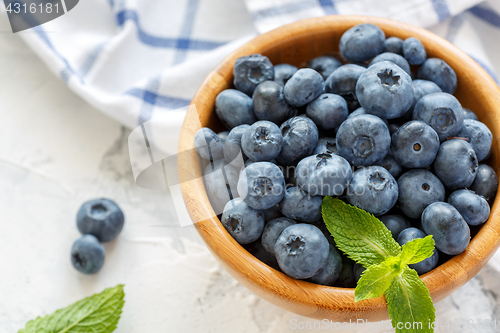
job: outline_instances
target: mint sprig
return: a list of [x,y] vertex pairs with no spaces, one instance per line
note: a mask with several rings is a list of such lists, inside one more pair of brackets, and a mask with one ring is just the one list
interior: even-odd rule
[[393,239],[390,232],[381,221],[365,211],[353,206],[348,205],[338,199],[334,199],[330,197],[325,197],[323,202],[322,209],[323,217],[327,227],[330,232],[334,237],[337,247],[347,255],[351,259],[366,267],[382,263],[388,256],[396,256],[401,253],[401,248],[397,242]]
[[20,330],[18,333],[46,333],[50,332],[59,333],[111,333],[116,329],[122,310],[124,303],[124,296],[123,285],[117,285],[116,287],[106,289],[102,293],[94,295],[79,301],[63,309],[57,311],[51,315],[37,318],[28,322],[25,328]]
[[435,309],[428,289],[415,270],[411,269],[408,265],[417,263],[433,255],[435,244],[432,236],[413,240],[405,244],[402,248],[392,237],[390,232],[383,223],[371,214],[354,206],[349,205],[340,200],[325,196],[322,206],[323,218],[327,228],[333,237],[338,248],[349,257],[366,268],[357,284],[355,291],[355,302],[385,295],[393,328],[398,333],[433,332],[431,325],[435,320]]

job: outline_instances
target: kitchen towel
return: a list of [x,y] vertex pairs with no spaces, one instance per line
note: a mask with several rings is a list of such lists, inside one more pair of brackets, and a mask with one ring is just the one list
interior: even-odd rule
[[388,17],[427,28],[450,41],[468,53],[494,77],[495,69],[500,70],[500,44],[500,1],[458,0],[255,0],[167,0],[162,1],[142,0],[84,0],[68,13],[43,25],[18,33],[51,69],[72,90],[92,105],[132,129],[158,115],[168,119],[166,131],[172,133],[173,149],[188,104],[206,75],[230,52],[258,34],[301,19],[334,14],[361,14]]

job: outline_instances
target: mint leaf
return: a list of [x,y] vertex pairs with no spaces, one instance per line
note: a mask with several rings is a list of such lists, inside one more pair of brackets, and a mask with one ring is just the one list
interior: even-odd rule
[[382,222],[369,213],[354,206],[349,205],[340,200],[329,197],[325,197],[323,201],[322,208],[323,218],[327,228],[333,237],[338,248],[349,256],[348,257],[366,267],[382,263],[388,256],[396,256],[401,253],[401,249],[397,242],[393,239],[390,232]]
[[363,273],[357,284],[355,291],[355,302],[367,299],[382,296],[386,290],[390,287],[393,279],[401,273],[401,261],[399,257],[388,257],[385,261],[378,265],[369,266]]
[[323,218],[327,228],[334,238],[337,247],[341,250],[350,258],[363,265],[366,269],[358,282],[355,292],[355,301],[376,297],[385,295],[392,324],[397,333],[433,332],[431,325],[435,320],[435,310],[429,291],[415,270],[409,268],[408,264],[417,263],[429,257],[433,254],[435,244],[432,236],[414,240],[407,243],[401,248],[393,238],[390,232],[382,222],[367,212],[356,207],[346,204],[340,200],[325,196],[322,206]]
[[435,310],[428,290],[425,284],[419,277],[416,271],[405,266],[401,275],[395,278],[389,288],[385,293],[385,295],[388,305],[388,309],[392,324],[397,333],[412,333],[433,332],[433,328],[429,325],[435,321]]
[[435,246],[435,242],[431,234],[422,239],[415,239],[403,245],[402,250],[401,259],[404,264],[414,264],[426,259],[432,256],[434,252]]
[[38,318],[28,322],[25,328],[20,330],[18,333],[103,333],[109,333],[114,331],[119,320],[124,302],[123,284],[118,286],[104,290],[102,293],[93,295],[63,309],[56,311],[54,314]]

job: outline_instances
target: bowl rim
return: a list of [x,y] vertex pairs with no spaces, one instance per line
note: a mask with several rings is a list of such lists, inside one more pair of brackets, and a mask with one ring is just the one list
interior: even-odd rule
[[[196,228],[210,250],[226,270],[250,290],[267,300],[290,311],[317,319],[328,318],[338,319],[357,318],[380,320],[388,318],[384,296],[354,303],[354,289],[323,286],[293,279],[271,268],[252,255],[233,239],[221,224],[209,202],[201,176],[200,158],[194,150],[194,135],[197,129],[193,125],[198,119],[202,126],[208,126],[213,119],[213,108],[214,94],[229,87],[234,61],[239,57],[255,53],[265,53],[282,40],[294,38],[294,36],[315,33],[341,27],[344,31],[353,26],[362,23],[372,23],[380,27],[389,36],[397,36],[403,39],[412,36],[419,38],[428,49],[429,42],[435,44],[430,53],[445,60],[454,70],[459,65],[468,67],[467,73],[474,72],[475,78],[482,82],[482,97],[490,96],[489,106],[500,105],[500,90],[497,85],[484,69],[465,53],[444,39],[424,29],[405,23],[390,19],[368,16],[337,15],[303,20],[279,28],[258,36],[237,49],[228,56],[207,76],[191,102],[199,110],[190,109],[183,124],[179,144],[179,152],[188,152],[180,154],[178,160],[179,177],[183,196],[188,212],[195,223]],[[500,212],[497,207],[500,196],[497,196],[492,206],[489,220],[484,224],[463,253],[452,258],[421,277],[429,289],[433,301],[437,302],[459,288],[478,273],[499,247],[500,243]],[[495,171],[499,170],[496,155],[494,167]],[[492,144],[496,147],[498,139]]]

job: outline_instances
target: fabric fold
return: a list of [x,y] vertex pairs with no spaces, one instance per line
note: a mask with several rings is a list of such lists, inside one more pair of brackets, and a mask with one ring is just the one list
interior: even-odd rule
[[498,39],[500,35],[500,5],[493,1],[467,0],[379,0],[187,0],[181,1],[117,0],[111,1],[83,0],[70,12],[52,21],[19,34],[57,76],[72,90],[93,106],[132,129],[149,120],[157,114],[172,113],[171,121],[165,130],[181,127],[184,111],[178,109],[186,107],[207,74],[232,51],[256,35],[298,20],[332,14],[352,14],[381,16],[402,21],[426,28],[449,40],[469,54],[495,78],[495,69],[500,67]]

